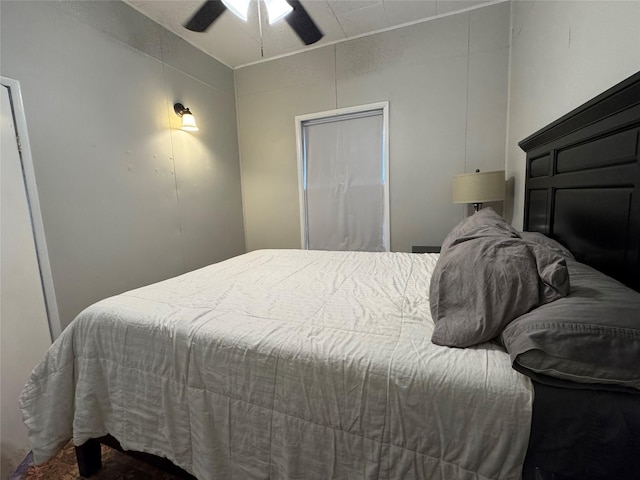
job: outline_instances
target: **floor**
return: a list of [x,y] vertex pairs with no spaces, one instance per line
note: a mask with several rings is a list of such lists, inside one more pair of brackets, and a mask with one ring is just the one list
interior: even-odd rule
[[[179,480],[181,477],[164,472],[152,466],[103,445],[102,451],[103,468],[90,479],[98,480]],[[22,463],[12,475],[9,480],[78,480],[84,478],[79,475],[76,460],[74,446],[70,443],[64,448],[57,455],[46,463],[40,466],[34,466],[29,454]]]

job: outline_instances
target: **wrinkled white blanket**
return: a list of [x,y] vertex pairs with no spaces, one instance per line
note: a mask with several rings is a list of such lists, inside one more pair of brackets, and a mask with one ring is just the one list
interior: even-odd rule
[[468,349],[451,349],[430,343],[433,326],[428,303],[429,277],[438,256],[417,254],[260,250],[98,302],[81,313],[59,337],[33,373],[20,399],[36,462],[47,460],[72,437],[76,445],[110,432],[125,448],[161,455],[202,479],[519,479],[528,441],[533,393],[528,379],[511,369],[509,355],[491,343]]

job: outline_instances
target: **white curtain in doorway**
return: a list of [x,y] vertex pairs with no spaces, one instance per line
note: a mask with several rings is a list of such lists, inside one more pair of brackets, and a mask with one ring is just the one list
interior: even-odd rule
[[308,249],[327,250],[383,251],[389,249],[385,244],[385,165],[383,153],[383,110],[371,111],[312,120],[303,123],[303,133],[305,165],[305,185],[307,244]]

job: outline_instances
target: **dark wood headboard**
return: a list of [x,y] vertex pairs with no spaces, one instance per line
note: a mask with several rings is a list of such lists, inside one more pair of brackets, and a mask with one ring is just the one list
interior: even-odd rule
[[518,143],[526,153],[524,230],[541,232],[559,241],[570,249],[578,261],[588,264],[640,291],[640,76],[639,72]]

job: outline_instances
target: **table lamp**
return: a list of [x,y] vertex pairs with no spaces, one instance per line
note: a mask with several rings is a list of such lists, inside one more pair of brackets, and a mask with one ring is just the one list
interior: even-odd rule
[[481,172],[477,169],[475,173],[460,174],[453,177],[453,203],[465,203],[474,205],[474,211],[476,212],[481,208],[483,203],[488,202],[503,201],[505,198],[505,170],[486,172]]

